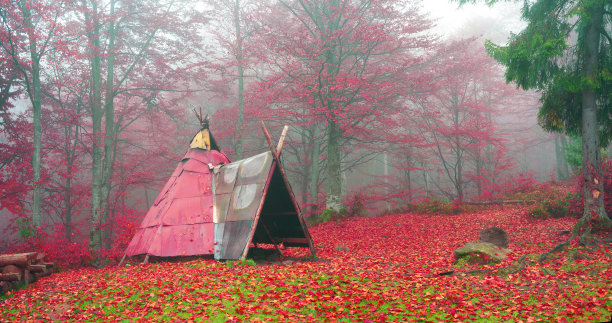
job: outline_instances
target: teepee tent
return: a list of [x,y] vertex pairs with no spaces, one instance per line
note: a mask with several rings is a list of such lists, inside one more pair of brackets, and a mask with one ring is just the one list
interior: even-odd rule
[[281,244],[286,247],[308,247],[315,256],[312,240],[279,159],[287,127],[283,131],[278,147],[273,147],[268,132],[263,128],[271,150],[231,164],[224,154],[220,152],[208,128],[208,120],[202,121],[202,128],[194,137],[187,152],[145,216],[125,252],[125,256],[146,255],[145,261],[151,256],[166,257],[179,256],[214,255],[215,259],[244,259],[252,243],[274,244],[277,248]]

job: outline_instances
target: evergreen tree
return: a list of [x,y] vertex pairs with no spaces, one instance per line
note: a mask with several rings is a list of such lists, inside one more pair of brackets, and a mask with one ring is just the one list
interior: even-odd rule
[[[573,237],[583,230],[590,233],[593,223],[610,228],[612,223],[604,208],[603,178],[600,146],[607,144],[612,138],[611,100],[612,94],[611,34],[612,4],[611,0],[538,0],[524,2],[522,17],[528,23],[527,27],[517,34],[512,34],[506,46],[496,45],[488,41],[486,45],[489,53],[500,63],[506,67],[506,80],[524,89],[536,89],[541,91],[542,106],[538,114],[539,121],[544,129],[573,135],[582,136],[582,158],[584,185],[584,215],[574,228]],[[476,2],[478,0],[457,0],[461,3]],[[488,4],[494,4],[499,0],[483,0]]]

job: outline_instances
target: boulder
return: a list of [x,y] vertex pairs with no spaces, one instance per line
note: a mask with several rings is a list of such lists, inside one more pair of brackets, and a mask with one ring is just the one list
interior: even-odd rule
[[509,242],[508,237],[505,231],[498,227],[491,227],[484,229],[479,232],[479,242],[486,242],[491,243],[501,248],[507,248]]
[[494,263],[498,263],[507,257],[511,250],[505,249],[488,242],[470,242],[463,247],[459,248],[454,251],[455,259],[456,264],[461,260],[470,264],[479,263],[483,264]]

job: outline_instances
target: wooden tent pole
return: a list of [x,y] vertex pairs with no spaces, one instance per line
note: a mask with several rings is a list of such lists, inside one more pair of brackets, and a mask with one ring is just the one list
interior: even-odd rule
[[272,143],[271,137],[263,121],[261,121],[261,126],[265,137],[268,143],[269,147],[272,152],[274,157],[276,157],[277,156],[276,151]]
[[277,145],[276,152],[278,157],[280,157],[280,156],[283,146],[286,136],[288,132],[289,127],[286,125],[285,125],[281,134],[281,136]]
[[120,268],[121,266],[125,260],[127,256],[125,253],[124,254],[119,264],[118,265]]

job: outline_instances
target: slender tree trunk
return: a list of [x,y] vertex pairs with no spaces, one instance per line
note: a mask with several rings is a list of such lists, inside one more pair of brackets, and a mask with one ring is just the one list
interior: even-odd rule
[[412,167],[412,159],[410,154],[406,154],[406,167],[405,172],[406,184],[405,188],[406,188],[410,195],[410,199],[412,199],[412,183],[411,172],[413,172],[409,169]]
[[386,149],[383,154],[384,172],[385,193],[386,197],[385,198],[385,208],[388,212],[390,209],[390,205],[389,201],[390,197],[390,192],[389,174],[388,159],[388,152]]
[[311,157],[311,165],[309,189],[310,191],[310,203],[313,203],[310,211],[312,214],[315,210],[314,202],[315,203],[318,202],[319,177],[320,167],[319,163],[320,159],[321,139],[318,137],[319,133],[319,128],[315,123],[313,132],[314,134],[314,139],[312,152]]
[[561,167],[563,156],[562,157],[562,152],[560,144],[560,140],[559,136],[555,136],[555,150],[556,168],[556,172],[557,180],[563,180],[562,168]]
[[[71,177],[74,161],[73,156],[71,153],[72,147],[72,143],[70,140],[66,145],[66,155],[67,159],[66,172],[69,176],[66,177],[65,182],[65,189],[64,202],[65,206],[64,220],[65,236],[67,241],[71,241],[72,237],[72,206],[71,193],[72,175]],[[72,138],[70,128],[70,126],[65,126],[66,139]]]
[[243,43],[241,34],[240,17],[240,0],[236,0],[234,11],[234,18],[236,37],[236,54],[238,74],[238,128],[236,134],[237,138],[236,147],[236,156],[237,160],[242,159],[243,151],[243,136],[244,114],[244,80],[243,57]]
[[[463,172],[462,153],[462,149],[460,139],[457,135],[455,138],[455,156],[456,160],[455,175],[455,184],[457,195],[457,200],[463,200]],[[454,114],[454,123],[455,129],[458,129],[460,122],[459,117],[460,117],[457,99],[457,97],[453,98],[455,109]]]
[[[300,173],[302,176],[300,185],[301,193],[301,201],[304,208],[305,215],[306,213],[307,215],[310,210],[308,206],[310,196],[309,192],[309,188],[310,182],[312,176],[311,172],[312,168],[310,164],[304,168]],[[311,160],[313,146],[313,142],[312,138],[313,134],[308,130],[312,129],[304,129],[304,131],[300,132],[301,136],[301,144],[304,149],[302,153],[302,159],[305,161]]]
[[458,161],[457,168],[457,176],[456,181],[457,195],[457,199],[459,200],[463,200],[464,196],[463,185],[463,167],[462,160],[458,158],[457,163]]
[[571,167],[570,166],[565,158],[565,153],[568,147],[567,137],[564,135],[559,137],[560,139],[560,143],[563,160],[563,162],[562,166],[563,170],[566,175],[566,179],[569,179],[571,174],[573,174],[575,170]]
[[145,185],[144,187],[144,191],[146,207],[147,211],[152,205],[152,203],[151,203],[148,191],[148,186]]
[[65,181],[65,185],[66,191],[64,198],[65,208],[64,224],[65,232],[65,236],[68,242],[72,240],[72,215],[71,184],[72,180],[69,176]]
[[[76,149],[79,144],[80,130],[80,126],[76,124],[72,124],[64,126],[65,140],[65,148],[64,148],[66,160],[66,174],[69,174],[65,181],[65,189],[66,191],[64,200],[65,206],[65,214],[64,218],[65,236],[68,241],[72,241],[72,233],[73,229],[72,216],[73,207],[72,202],[72,192],[73,174],[76,158]],[[76,108],[76,114],[80,114],[83,106],[79,104]]]
[[564,155],[564,151],[563,147],[562,142],[563,135],[559,135],[555,137],[555,147],[556,159],[557,175],[557,179],[563,181],[568,180],[569,176],[567,165]]
[[341,196],[346,196],[348,192],[348,186],[347,171],[345,170],[341,170],[341,181],[342,179],[341,186]]
[[[301,202],[302,208],[304,211],[304,216],[307,216],[309,209],[308,205],[310,196],[308,191],[309,189],[310,179],[312,175],[310,172],[312,168],[309,166],[304,168],[302,172],[299,172],[302,176],[299,183],[300,187]],[[310,149],[306,149],[301,153],[303,159],[306,161],[311,153]],[[302,144],[309,145],[303,140],[307,138],[303,138]]]
[[[582,92],[582,157],[584,184],[584,214],[574,228],[574,235],[586,225],[590,225],[595,218],[601,224],[610,226],[611,222],[604,208],[604,202],[603,177],[600,144],[598,130],[596,95],[593,87],[586,85]],[[598,71],[598,54],[600,39],[600,30],[603,25],[603,2],[597,2],[586,8],[588,20],[584,33],[584,58],[583,63],[584,79],[589,80],[594,80]]]
[[342,198],[342,187],[341,166],[340,149],[339,145],[341,134],[340,129],[338,124],[332,120],[328,120],[327,162],[327,179],[326,177],[327,194],[326,209],[328,209],[336,212],[341,211],[343,207]]
[[[33,177],[34,188],[32,206],[32,214],[33,224],[37,227],[41,228],[41,197],[42,187],[40,182],[41,178],[41,140],[42,136],[41,117],[41,93],[40,74],[39,57],[34,51],[31,54],[32,62],[32,66],[33,114],[33,153],[32,157]],[[30,49],[35,51],[36,45],[30,40]]]
[[102,102],[101,88],[100,27],[98,19],[97,6],[95,1],[92,1],[91,17],[88,13],[87,17],[91,22],[90,26],[91,30],[88,34],[90,45],[91,82],[90,105],[92,120],[93,141],[92,154],[92,186],[90,228],[90,249],[101,249],[101,219],[102,207],[101,202],[103,185],[102,176],[102,152],[101,148],[102,144]]
[[482,157],[481,156],[480,151],[477,151],[476,156],[476,181],[478,196],[481,196],[483,192],[483,186],[482,181],[483,175],[482,171],[484,167],[484,162]]
[[340,141],[342,136],[340,127],[336,118],[340,118],[336,114],[335,108],[339,107],[335,97],[336,90],[330,89],[331,80],[338,75],[340,64],[339,49],[340,51],[338,40],[331,35],[337,30],[340,20],[340,16],[334,16],[331,12],[330,8],[338,7],[338,0],[330,0],[328,4],[322,3],[321,4],[324,15],[329,18],[327,25],[327,34],[322,35],[328,43],[325,53],[326,57],[325,61],[327,74],[325,77],[325,102],[330,112],[327,122],[327,171],[326,186],[327,192],[326,209],[337,212],[343,210],[342,193],[342,177],[341,162]]
[[41,206],[40,202],[42,189],[40,181],[41,179],[41,140],[42,136],[41,117],[41,94],[40,71],[40,56],[38,51],[34,29],[35,27],[32,21],[30,6],[26,0],[20,3],[21,9],[24,15],[24,21],[27,27],[31,64],[32,82],[29,94],[33,108],[33,151],[31,163],[33,171],[33,176],[32,180],[34,186],[32,198],[32,219],[33,225],[39,228],[41,227]]
[[[310,174],[307,172],[300,182],[301,198],[301,205],[306,206],[308,203],[309,196],[308,192],[310,181]],[[308,208],[304,210],[308,211]]]
[[[110,21],[107,34],[109,38],[108,47],[107,70],[105,90],[104,106],[105,126],[102,178],[102,183],[103,187],[100,201],[101,217],[101,222],[104,227],[101,230],[102,240],[106,247],[110,247],[110,224],[108,223],[109,215],[108,203],[111,189],[111,184],[110,180],[113,172],[112,166],[115,158],[116,142],[116,128],[114,112],[114,96],[115,98],[114,86],[115,42],[115,35],[116,33],[114,21]],[[114,14],[115,0],[110,0],[110,12],[111,18]]]
[[425,164],[423,163],[421,163],[423,179],[426,196],[427,197],[431,196],[430,195],[429,188],[428,174],[425,170]]

